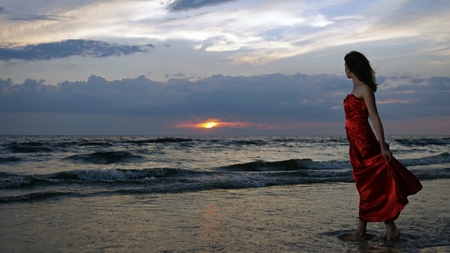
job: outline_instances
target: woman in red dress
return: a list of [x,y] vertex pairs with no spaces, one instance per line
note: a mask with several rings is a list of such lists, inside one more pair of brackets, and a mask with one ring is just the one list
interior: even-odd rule
[[[366,57],[359,52],[353,51],[344,56],[346,76],[353,81],[353,90],[344,100],[344,107],[346,118],[346,133],[350,144],[349,151],[349,156],[353,171],[353,177],[360,196],[359,209],[359,223],[355,232],[351,235],[343,238],[348,241],[357,241],[366,239],[366,230],[367,222],[384,222],[387,230],[386,240],[397,240],[401,234],[394,221],[398,218],[401,211],[408,202],[407,196],[416,193],[421,190],[422,186],[420,182],[415,176],[393,157],[388,145],[385,141],[383,126],[377,110],[374,94],[377,88],[375,80],[375,73]],[[369,115],[376,133],[375,135],[368,121]]]

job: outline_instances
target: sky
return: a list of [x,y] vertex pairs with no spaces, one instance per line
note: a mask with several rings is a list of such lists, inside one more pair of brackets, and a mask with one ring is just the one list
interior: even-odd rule
[[343,56],[354,49],[366,55],[375,71],[379,86],[376,96],[378,109],[387,135],[450,135],[450,5],[450,0],[391,0],[369,1],[341,0],[326,1],[308,0],[19,0],[0,0],[0,135],[65,135],[276,135],[345,135],[345,117],[342,106],[343,98],[352,91],[352,82],[345,77]]

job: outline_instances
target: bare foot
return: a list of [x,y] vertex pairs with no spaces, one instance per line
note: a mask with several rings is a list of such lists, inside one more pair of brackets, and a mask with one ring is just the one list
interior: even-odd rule
[[400,230],[395,226],[393,226],[393,228],[387,230],[387,235],[386,233],[385,239],[389,241],[395,241],[399,239],[401,234]]
[[362,241],[366,240],[366,236],[365,232],[364,234],[358,234],[355,232],[354,234],[346,236],[341,237],[342,240],[345,241],[355,242],[358,241]]
[[355,232],[351,235],[344,235],[340,236],[340,239],[344,241],[349,241],[353,242],[358,241],[363,241],[367,239],[366,229],[367,223],[366,221],[360,220],[359,221],[358,226]]

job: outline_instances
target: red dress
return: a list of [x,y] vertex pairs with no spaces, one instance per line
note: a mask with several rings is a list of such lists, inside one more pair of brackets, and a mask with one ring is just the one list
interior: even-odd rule
[[414,194],[421,190],[422,186],[419,180],[396,159],[392,157],[391,163],[387,163],[382,155],[379,143],[369,123],[368,118],[369,114],[364,100],[350,94],[344,100],[344,107],[346,118],[346,127],[347,137],[350,143],[349,152],[349,156],[353,171],[353,177],[360,196],[359,211],[359,216],[360,220],[371,222],[381,222],[391,220],[395,220],[408,202],[407,196]]

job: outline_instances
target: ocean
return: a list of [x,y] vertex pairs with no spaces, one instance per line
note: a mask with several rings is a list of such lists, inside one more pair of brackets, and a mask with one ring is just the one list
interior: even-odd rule
[[[318,136],[254,137],[186,137],[127,136],[1,136],[0,141],[0,203],[37,200],[51,196],[86,196],[100,194],[168,193],[220,189],[233,189],[295,184],[311,184],[329,182],[352,182],[352,172],[348,157],[348,140],[342,136]],[[421,180],[429,180],[443,178],[450,178],[450,136],[392,136],[387,139],[395,156]]]
[[[233,192],[242,190],[268,192],[272,189],[294,191],[327,189],[331,186],[349,185],[352,193],[357,194],[353,184],[352,171],[348,156],[348,142],[345,136],[0,136],[0,210],[21,210],[22,214],[28,214],[22,209],[30,205],[43,205],[47,203],[58,203],[97,199],[132,198],[149,198],[170,199],[176,196],[191,196],[198,194],[217,197],[225,192]],[[423,182],[449,182],[450,174],[450,136],[388,136],[387,140],[395,157]],[[196,251],[185,249],[186,245],[173,249],[161,247],[147,252],[161,252]],[[448,228],[445,234],[428,246],[448,245]],[[352,195],[350,206],[357,208],[358,196]],[[408,244],[407,249],[418,251],[421,246]],[[449,210],[449,203],[440,203],[442,210]],[[450,223],[448,214],[440,222],[448,225]],[[198,251],[214,252],[214,248],[202,248]],[[329,236],[338,237],[334,232],[324,232]],[[357,211],[347,214],[353,218],[357,215]],[[139,200],[135,199],[133,206],[139,205]],[[2,222],[7,222],[4,216]]]

